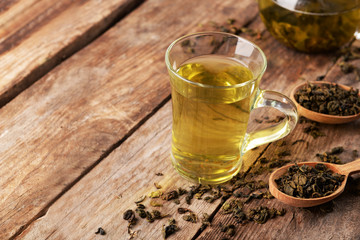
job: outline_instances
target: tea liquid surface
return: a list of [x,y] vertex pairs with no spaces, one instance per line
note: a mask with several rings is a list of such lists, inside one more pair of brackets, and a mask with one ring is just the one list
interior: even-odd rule
[[[178,70],[178,74],[192,82],[203,84],[202,88],[194,84],[177,79],[172,79],[173,128],[172,139],[172,160],[175,167],[181,174],[188,178],[201,183],[218,183],[226,181],[239,171],[241,165],[240,156],[240,149],[247,127],[250,111],[257,93],[258,80],[240,87],[235,85],[247,82],[255,77],[249,68],[236,59],[211,55],[193,58],[181,65]],[[214,90],[211,86],[216,86]]]

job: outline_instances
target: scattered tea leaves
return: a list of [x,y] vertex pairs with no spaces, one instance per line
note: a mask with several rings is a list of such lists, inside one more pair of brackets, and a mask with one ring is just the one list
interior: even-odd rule
[[135,204],[137,205],[137,208],[141,209],[145,209],[146,208],[145,205],[144,205],[140,203]]
[[316,80],[317,81],[322,81],[325,77],[325,75],[321,75],[317,77]]
[[356,150],[356,149],[352,151],[352,156],[354,159],[359,157],[358,150]]
[[301,115],[298,122],[301,124],[306,123],[317,124],[315,122],[306,118],[302,116]]
[[179,196],[178,192],[176,190],[172,190],[172,191],[165,193],[162,197],[163,200],[165,200],[169,201],[173,199],[177,199]]
[[287,142],[283,140],[279,141],[277,141],[276,144],[279,148],[280,147],[287,145]]
[[277,157],[291,156],[291,153],[289,149],[285,149],[287,150],[276,150],[275,155],[276,153]]
[[193,212],[189,209],[180,207],[179,209],[178,207],[178,212],[179,214],[183,214],[189,212]]
[[135,214],[133,210],[129,209],[130,210],[125,211],[123,215],[123,219],[126,220],[131,220],[129,219],[134,218]]
[[180,187],[179,186],[178,191],[179,196],[181,196],[189,192],[187,190]]
[[195,213],[191,212],[189,213],[184,215],[183,218],[184,220],[192,223],[197,223],[197,217]]
[[140,208],[136,208],[135,211],[139,216],[139,217],[143,218],[146,218],[147,215],[145,210]]
[[130,209],[126,211],[123,214],[123,219],[127,221],[128,221],[128,233],[132,232],[131,231],[132,226],[136,225],[137,221],[137,218],[135,216],[135,212],[132,210]]
[[96,230],[95,234],[106,235],[106,234],[105,230],[101,227],[99,227],[97,231]]
[[167,226],[164,225],[162,230],[164,239],[168,238],[171,234],[172,235],[179,230],[179,228],[176,224],[176,221],[174,219],[170,219],[169,221],[169,225]]
[[303,139],[297,139],[299,140],[295,140],[292,144],[293,145],[298,144],[296,143],[307,142]]
[[208,213],[203,213],[202,215],[201,222],[202,224],[200,228],[202,229],[200,230],[204,230],[206,227],[211,225],[211,219],[210,215],[206,214]]
[[341,56],[342,54],[342,60],[346,62],[353,60],[360,59],[360,48],[352,46],[345,46],[347,47],[343,47],[340,51]]
[[317,137],[321,137],[326,136],[326,134],[320,130],[320,128],[316,125],[318,124],[313,124],[304,128],[303,132],[310,135],[311,136],[315,139],[319,138]]
[[344,150],[344,149],[341,145],[340,147],[336,147],[334,148],[329,152],[325,152],[321,154],[319,153],[316,154],[316,158],[317,156],[321,161],[325,162],[338,164],[342,164],[342,162],[338,155],[342,153]]
[[151,200],[150,203],[151,206],[154,207],[161,207],[164,205],[154,200]]
[[154,185],[157,189],[161,189],[163,187],[161,185],[155,182]]
[[229,235],[230,236],[234,236],[235,234],[235,225],[231,224],[225,225],[221,224],[220,227],[220,231],[225,233]]
[[230,18],[223,24],[219,24],[213,21],[211,21],[208,23],[213,31],[218,31],[222,32],[231,33],[237,35],[243,34],[251,37],[255,37],[256,40],[258,40],[262,38],[262,32],[259,30],[252,29],[250,28],[237,25],[237,23],[236,19]]
[[269,219],[275,218],[277,216],[283,216],[286,212],[286,210],[284,209],[278,210],[274,208],[270,209],[268,207],[260,206],[259,207],[251,209],[250,210],[248,214],[248,219],[257,223],[262,224],[266,223]]
[[355,69],[354,65],[351,64],[344,61],[341,61],[339,64],[341,71],[346,74],[353,72]]
[[151,192],[148,196],[151,198],[158,198],[163,195],[163,192],[159,190],[157,191]]
[[[257,175],[261,174],[265,172],[270,172],[275,168],[281,167],[290,162],[290,160],[283,159],[277,158],[268,159],[264,157],[262,158],[260,158],[259,161],[254,164],[250,170],[250,173]],[[287,152],[282,153],[286,155]],[[281,153],[280,156],[282,155]]]
[[129,240],[130,240],[134,239],[137,235],[139,231],[133,231],[129,228],[128,227]]

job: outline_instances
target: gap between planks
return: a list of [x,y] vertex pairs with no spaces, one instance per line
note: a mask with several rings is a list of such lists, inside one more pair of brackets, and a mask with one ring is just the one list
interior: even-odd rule
[[[0,109],[4,106],[11,101],[22,92],[31,86],[40,79],[53,69],[59,65],[64,61],[78,52],[87,46],[114,26],[125,17],[130,13],[141,5],[146,0],[135,0],[133,1],[128,1],[128,4],[124,6],[120,6],[108,16],[107,15],[104,19],[105,24],[102,28],[101,26],[103,22],[99,22],[90,28],[70,44],[66,46],[50,58],[43,64],[39,66],[27,75],[17,84],[13,86],[2,96],[0,96]],[[126,11],[120,11],[123,7]]]
[[[25,229],[35,221],[45,215],[50,207],[59,199],[70,189],[77,183],[93,169],[104,159],[108,156],[125,141],[132,136],[134,132],[138,129],[145,123],[163,107],[166,103],[170,101],[172,95],[168,95],[164,100],[147,115],[136,124],[124,137],[114,144],[101,155],[99,159],[86,169],[71,183],[52,200],[45,207],[39,211],[39,213],[26,224],[20,227],[20,228],[14,235],[9,238],[9,240],[12,240],[19,236]],[[114,20],[95,36],[83,45],[73,51],[69,53],[58,62],[50,66],[37,76],[33,81],[14,96],[3,104],[0,99],[0,109],[19,94],[34,83],[52,69],[80,50],[88,45],[108,30],[133,10],[141,5],[145,0],[139,0],[134,3],[132,7],[125,12],[115,17]],[[211,219],[217,214],[221,207],[223,203],[221,201],[209,218]],[[243,24],[243,27],[248,27],[258,18],[255,16]],[[196,240],[206,228],[202,229],[200,227],[191,240]],[[270,143],[260,152],[254,163],[257,162],[266,151],[271,143]],[[62,56],[62,51],[52,58],[57,58],[57,55]],[[26,77],[31,78],[32,74]],[[251,170],[249,168],[247,171]]]
[[20,227],[18,231],[12,236],[8,240],[12,240],[19,236],[25,229],[35,221],[45,215],[50,207],[59,199],[70,189],[77,183],[93,169],[104,159],[108,156],[125,141],[135,133],[137,129],[138,129],[145,123],[162,108],[165,104],[169,102],[171,98],[171,95],[169,95],[147,115],[142,119],[132,128],[129,131],[126,135],[117,142],[111,146],[101,155],[99,159],[86,169],[72,182],[67,186],[53,199],[42,209],[28,222],[24,225]]

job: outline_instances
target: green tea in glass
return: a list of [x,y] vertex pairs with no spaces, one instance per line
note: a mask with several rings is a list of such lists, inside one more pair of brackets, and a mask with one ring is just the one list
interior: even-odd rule
[[[257,146],[284,137],[295,127],[297,120],[297,109],[290,99],[279,93],[260,89],[259,84],[266,67],[266,57],[259,47],[244,39],[234,35],[224,33],[208,32],[185,36],[173,42],[167,50],[165,59],[170,77],[172,92],[172,105],[173,115],[171,160],[176,170],[183,176],[198,183],[213,184],[224,182],[232,178],[240,169],[242,162],[241,158],[245,152]],[[277,125],[250,133],[246,133],[250,113],[252,109],[265,106],[274,107],[284,113],[285,119]]]

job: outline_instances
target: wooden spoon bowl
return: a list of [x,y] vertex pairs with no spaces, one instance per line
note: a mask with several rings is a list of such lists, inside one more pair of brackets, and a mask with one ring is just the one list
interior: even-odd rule
[[[345,179],[335,192],[329,195],[324,197],[314,198],[297,198],[286,194],[280,191],[275,181],[277,179],[286,173],[288,168],[295,164],[285,166],[278,169],[271,174],[269,180],[269,189],[272,195],[280,201],[286,204],[296,207],[311,207],[319,205],[327,202],[337,197],[344,191],[347,180],[349,175],[353,173],[360,172],[360,158],[354,161],[343,165],[339,165],[327,163],[323,163],[327,168],[331,170],[335,173],[337,173],[345,175]],[[320,162],[303,162],[296,165],[300,166],[305,164],[313,167]]]
[[[296,92],[301,88],[306,85],[308,84],[306,83],[302,83],[293,89],[291,93],[290,97],[296,105],[299,115],[301,115],[311,120],[322,123],[331,124],[341,124],[350,122],[356,120],[360,118],[360,113],[356,114],[357,115],[344,116],[340,116],[325,114],[319,113],[305,108],[298,103],[294,97]],[[322,81],[317,81],[315,82],[310,82],[310,83],[315,85],[330,84],[335,85],[335,83],[328,82]],[[348,91],[352,88],[351,87],[339,84],[337,84],[339,87]],[[360,92],[359,95],[360,97]]]

